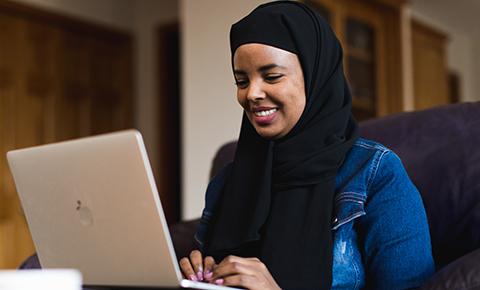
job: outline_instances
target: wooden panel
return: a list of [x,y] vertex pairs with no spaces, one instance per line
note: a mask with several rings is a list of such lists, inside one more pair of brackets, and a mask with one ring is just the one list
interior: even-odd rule
[[63,121],[55,123],[55,135],[57,140],[67,140],[90,135],[90,106],[92,94],[91,82],[92,84],[91,64],[93,60],[91,44],[91,37],[82,33],[62,31],[60,35],[59,64],[60,79],[59,92],[55,104],[56,119]]
[[4,155],[8,150],[90,135],[94,133],[105,132],[132,127],[132,57],[131,38],[124,34],[70,20],[20,5],[0,1],[0,74],[0,268],[14,268],[35,251]]
[[54,103],[55,97],[58,92],[57,51],[59,36],[59,30],[47,25],[34,21],[24,21],[20,31],[21,34],[19,46],[19,50],[21,54],[21,61],[19,61],[20,77],[18,101],[16,119],[16,130],[17,132],[16,143],[17,148],[37,145],[55,141],[54,130],[55,117],[54,110]]
[[414,85],[415,103],[415,109],[424,109],[449,103],[448,84],[448,72],[446,62],[446,53],[445,49],[446,43],[446,35],[418,22],[414,21],[412,24],[412,41]]
[[17,115],[19,111],[19,100],[21,77],[21,73],[23,68],[21,47],[22,33],[25,28],[25,22],[15,18],[0,14],[0,55],[0,174],[0,268],[9,268],[19,263],[34,251],[34,247],[29,234],[27,225],[18,200],[13,181],[6,160],[5,153],[9,150],[13,149],[17,147],[18,131],[16,127]]
[[130,51],[129,46],[122,43],[109,43],[96,38],[93,42],[93,57],[91,67],[93,96],[91,107],[92,112],[91,117],[91,129],[93,134],[98,134],[131,126],[131,120],[124,117],[130,115],[131,109],[131,102],[129,97],[131,90],[129,79],[129,73],[131,70],[130,59],[126,52]]

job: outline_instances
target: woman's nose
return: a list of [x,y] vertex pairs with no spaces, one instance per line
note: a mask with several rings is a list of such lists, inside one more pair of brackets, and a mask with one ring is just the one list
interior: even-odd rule
[[262,85],[257,82],[251,82],[248,88],[247,97],[248,100],[251,101],[258,101],[264,99],[266,96],[266,94],[262,87]]

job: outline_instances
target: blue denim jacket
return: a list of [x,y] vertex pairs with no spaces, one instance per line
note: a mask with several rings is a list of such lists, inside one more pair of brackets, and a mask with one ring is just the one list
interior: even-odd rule
[[[428,224],[421,197],[409,178],[399,158],[394,152],[375,142],[360,138],[350,150],[336,178],[335,214],[332,225],[334,238],[332,279],[332,289],[406,289],[418,287],[434,272],[434,264],[432,256]],[[231,166],[227,166],[210,182],[206,194],[206,202],[195,238],[201,249],[203,245],[206,233],[227,177],[230,173]]]

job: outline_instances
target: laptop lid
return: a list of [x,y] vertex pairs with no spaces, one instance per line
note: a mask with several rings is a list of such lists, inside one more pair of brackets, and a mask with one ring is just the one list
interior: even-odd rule
[[47,268],[75,268],[81,270],[85,285],[153,286],[178,287],[182,278],[167,226],[141,134],[136,129],[7,152],[7,157],[42,267]]

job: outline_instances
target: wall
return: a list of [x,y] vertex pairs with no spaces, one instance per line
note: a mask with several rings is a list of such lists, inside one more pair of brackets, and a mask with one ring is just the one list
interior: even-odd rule
[[181,0],[180,16],[182,25],[182,43],[183,47],[182,56],[182,94],[183,142],[182,155],[183,159],[182,166],[183,191],[182,202],[183,218],[189,219],[200,216],[204,203],[204,194],[208,181],[208,176],[212,159],[217,149],[224,143],[238,137],[242,112],[241,108],[236,102],[236,97],[233,76],[231,70],[229,42],[229,30],[231,25],[249,12],[260,3],[265,1],[253,0],[204,0],[200,1],[188,0]]
[[475,38],[473,42],[474,42],[472,51],[476,57],[472,65],[473,69],[473,71],[472,75],[473,81],[476,85],[473,89],[472,96],[473,94],[472,100],[480,100],[480,53],[479,55],[480,49],[480,32],[479,32],[477,37]]
[[137,43],[136,64],[136,94],[137,98],[135,123],[137,127],[142,133],[153,169],[157,172],[161,144],[158,139],[158,120],[157,116],[158,106],[157,100],[159,97],[158,93],[156,68],[157,70],[156,30],[160,24],[167,23],[178,22],[179,12],[179,4],[177,0],[132,0],[133,8],[133,28]]

